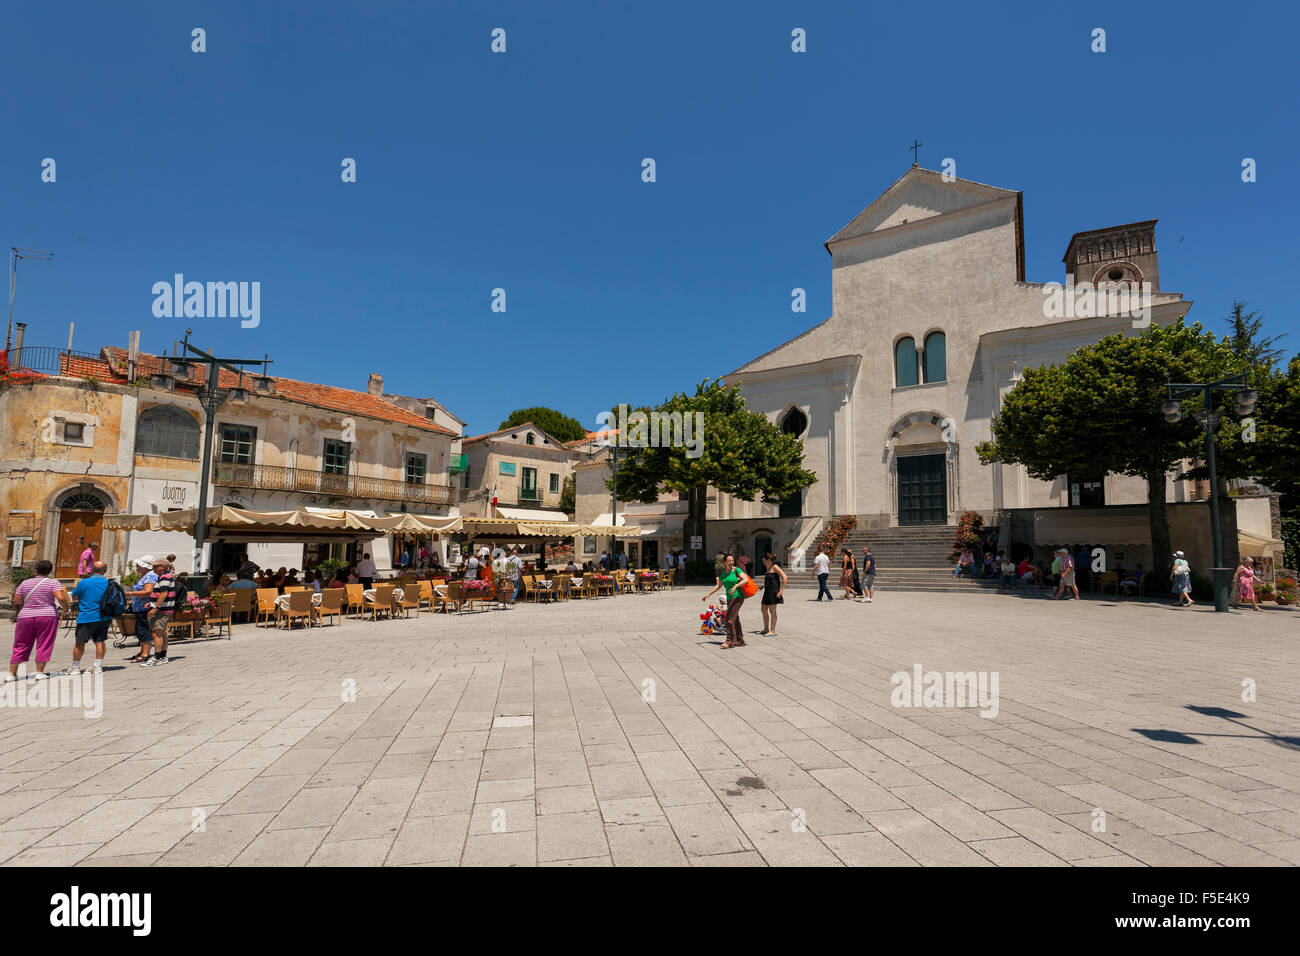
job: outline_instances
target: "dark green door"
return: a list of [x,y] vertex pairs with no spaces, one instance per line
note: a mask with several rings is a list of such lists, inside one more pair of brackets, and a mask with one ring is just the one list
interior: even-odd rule
[[946,501],[945,458],[943,454],[901,457],[897,461],[898,485],[899,525],[945,524],[947,520]]

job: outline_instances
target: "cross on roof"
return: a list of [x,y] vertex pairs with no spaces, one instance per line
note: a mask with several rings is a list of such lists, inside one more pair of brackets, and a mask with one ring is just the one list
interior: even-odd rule
[[911,147],[914,151],[914,166],[919,165],[918,158],[918,151],[922,144],[914,138],[914,142]]

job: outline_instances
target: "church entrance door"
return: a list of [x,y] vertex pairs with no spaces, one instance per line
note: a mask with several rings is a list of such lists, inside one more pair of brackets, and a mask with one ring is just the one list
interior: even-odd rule
[[945,456],[941,454],[904,457],[897,458],[898,490],[898,512],[900,525],[945,524],[947,520],[946,499]]

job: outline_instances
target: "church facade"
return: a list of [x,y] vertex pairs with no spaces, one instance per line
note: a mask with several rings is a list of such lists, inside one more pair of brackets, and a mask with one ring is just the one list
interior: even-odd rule
[[[867,528],[955,524],[960,512],[1049,507],[1067,508],[1146,503],[1145,481],[1117,475],[1064,475],[1053,481],[1032,480],[1020,465],[982,465],[974,448],[991,436],[990,422],[1025,368],[1063,362],[1073,350],[1117,332],[1136,335],[1149,323],[1169,324],[1188,311],[1192,302],[1160,290],[1153,220],[1077,233],[1069,241],[1057,284],[1026,281],[1022,193],[945,176],[915,165],[825,244],[831,258],[833,301],[831,317],[723,377],[727,383],[739,383],[749,406],[804,442],[805,464],[819,479],[799,499],[776,504],[717,497],[710,519],[761,519],[795,531],[799,518],[852,514]],[[1094,297],[1073,299],[1071,283],[1100,289]],[[1184,484],[1169,481],[1168,500],[1187,500]]]

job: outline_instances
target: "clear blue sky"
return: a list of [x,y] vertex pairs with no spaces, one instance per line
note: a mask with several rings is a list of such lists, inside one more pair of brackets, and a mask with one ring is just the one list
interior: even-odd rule
[[[597,411],[619,401],[652,402],[734,368],[829,315],[830,260],[822,244],[910,166],[914,136],[929,169],[953,156],[959,176],[1024,192],[1029,280],[1061,280],[1064,248],[1072,232],[1156,217],[1162,287],[1196,300],[1191,316],[1218,330],[1233,298],[1246,299],[1300,350],[1297,155],[1294,4],[1089,3],[1087,12],[1054,4],[679,3],[97,2],[6,4],[0,41],[4,93],[0,144],[0,244],[54,250],[55,264],[21,264],[16,318],[29,322],[28,344],[62,345],[74,321],[77,348],[92,352],[141,328],[144,349],[159,352],[193,324],[197,341],[233,356],[271,354],[278,374],[364,390],[369,371],[383,373],[388,391],[437,397],[479,432],[493,429],[513,407],[554,404],[592,428]],[[189,279],[261,281],[261,327],[246,331],[233,319],[154,319],[151,286],[179,271]],[[791,288],[807,289],[808,313],[790,312]],[[357,159],[358,183],[340,182],[342,158]],[[1242,157],[1258,160],[1258,182],[1241,183]],[[507,53],[490,52],[492,28],[507,29]],[[1107,53],[1090,52],[1092,28],[1107,29]],[[207,53],[191,53],[191,28],[206,29]],[[57,183],[40,182],[42,158],[57,160]],[[657,183],[641,182],[642,157],[657,160]],[[490,311],[492,289],[506,289],[507,313]],[[807,53],[791,52],[793,28],[807,30]]]

